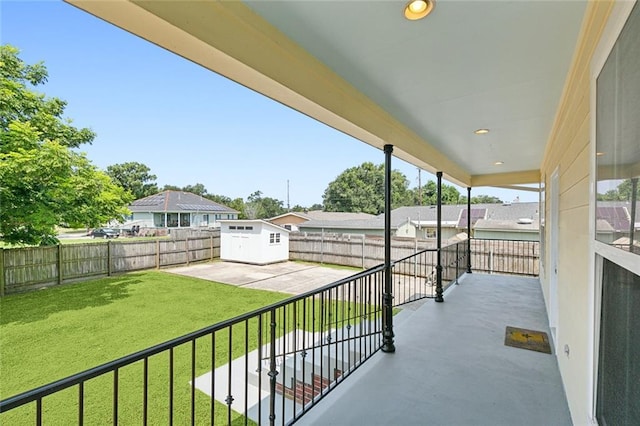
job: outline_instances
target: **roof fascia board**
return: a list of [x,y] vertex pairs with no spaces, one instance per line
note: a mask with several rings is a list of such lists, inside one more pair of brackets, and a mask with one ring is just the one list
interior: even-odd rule
[[540,170],[530,170],[527,171],[503,173],[480,175],[473,175],[471,181],[472,187],[491,186],[516,185],[523,184],[536,184],[540,182]]

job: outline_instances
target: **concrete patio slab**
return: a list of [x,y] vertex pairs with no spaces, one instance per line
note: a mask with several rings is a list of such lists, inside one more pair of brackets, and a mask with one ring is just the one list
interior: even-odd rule
[[294,294],[300,294],[334,282],[354,274],[359,271],[348,269],[339,269],[318,265],[293,262],[285,262],[266,265],[256,265],[217,261],[214,262],[167,269],[166,272],[198,278],[238,286]]

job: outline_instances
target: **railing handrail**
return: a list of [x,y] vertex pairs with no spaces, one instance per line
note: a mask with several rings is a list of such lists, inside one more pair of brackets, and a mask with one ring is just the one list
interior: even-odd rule
[[217,323],[181,336],[103,364],[45,385],[16,395],[0,401],[0,413],[7,411],[93,378],[126,366],[175,347],[250,319],[322,292],[329,290],[344,284],[376,273],[384,270],[384,264],[376,266],[315,289],[293,296],[272,304]]
[[[411,257],[415,257],[427,252],[436,252],[440,249],[436,248],[429,248],[419,251],[400,259],[391,262],[391,263],[392,268],[395,264],[402,262],[411,258]],[[453,243],[456,244],[458,243]]]

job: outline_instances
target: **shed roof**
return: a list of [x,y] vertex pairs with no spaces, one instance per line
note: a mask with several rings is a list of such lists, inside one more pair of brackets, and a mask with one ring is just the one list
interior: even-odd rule
[[276,228],[279,232],[280,231],[288,233],[292,231],[285,228],[262,219],[228,219],[226,220],[219,220],[218,222],[222,224],[240,224],[244,225],[249,224],[257,224],[265,226],[272,228]]

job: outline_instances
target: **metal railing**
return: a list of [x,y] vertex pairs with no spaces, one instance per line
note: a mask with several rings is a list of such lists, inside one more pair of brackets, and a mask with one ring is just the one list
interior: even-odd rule
[[[436,269],[438,248],[421,250],[414,254],[398,260],[392,263],[393,294],[394,298],[393,305],[398,306],[425,298],[436,298],[437,278]],[[457,280],[466,270],[468,240],[456,243],[441,248],[442,266],[442,286],[444,292],[452,283],[457,283]]]
[[494,273],[515,275],[538,276],[539,272],[540,242],[536,241],[508,240],[486,239],[474,239],[471,240],[471,244],[473,271],[483,273]]
[[285,424],[293,422],[381,347],[383,266],[378,266],[324,287],[214,325],[10,398],[0,402],[0,423],[5,424],[135,424]]
[[[0,401],[0,424],[6,424],[156,424],[290,424],[297,420],[345,378],[382,347],[384,266],[380,265],[334,283],[222,322],[10,398]],[[434,295],[436,285],[434,272],[437,249],[428,249],[392,263],[394,306]],[[442,248],[444,286],[451,285],[465,270],[467,241]]]

